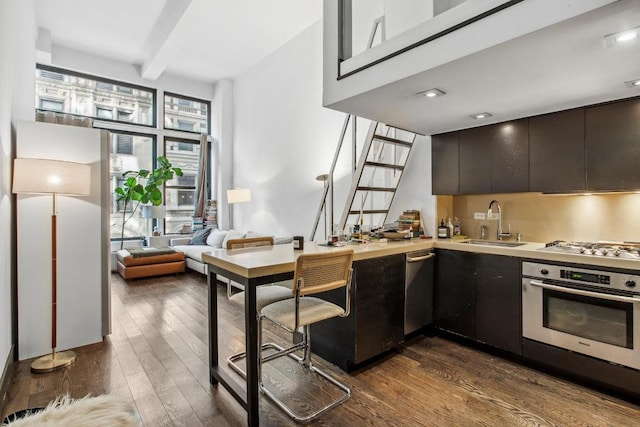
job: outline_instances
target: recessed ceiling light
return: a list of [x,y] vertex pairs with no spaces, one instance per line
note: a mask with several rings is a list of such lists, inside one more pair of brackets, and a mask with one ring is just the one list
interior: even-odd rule
[[484,113],[480,113],[472,115],[470,116],[474,119],[484,119],[492,116],[493,115],[487,112],[482,112]]
[[640,78],[638,79],[636,79],[628,81],[625,82],[625,86],[629,88],[635,88],[640,87]]
[[604,42],[606,47],[611,47],[619,43],[623,43],[631,41],[638,38],[640,31],[640,27],[637,27],[627,30],[616,33],[611,34],[604,36]]
[[418,93],[418,95],[424,96],[429,98],[433,98],[445,95],[445,92],[442,91],[436,88],[434,88]]

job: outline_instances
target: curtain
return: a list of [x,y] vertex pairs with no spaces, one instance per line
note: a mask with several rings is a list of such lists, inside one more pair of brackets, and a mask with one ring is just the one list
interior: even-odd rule
[[198,174],[195,191],[195,197],[194,216],[205,218],[205,212],[207,204],[206,184],[207,176],[207,164],[209,156],[209,147],[206,134],[202,134],[200,140],[200,155],[198,169]]

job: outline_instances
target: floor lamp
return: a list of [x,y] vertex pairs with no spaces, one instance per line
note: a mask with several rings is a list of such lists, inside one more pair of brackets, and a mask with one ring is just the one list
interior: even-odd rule
[[251,201],[251,193],[249,189],[243,189],[237,188],[235,189],[227,190],[227,202],[229,206],[229,229],[231,229],[233,224],[232,215],[232,205],[236,203],[247,202]]
[[75,353],[71,351],[56,352],[57,340],[57,232],[56,195],[86,196],[90,194],[90,166],[85,164],[46,159],[18,158],[14,160],[13,177],[13,193],[20,194],[51,194],[53,205],[51,220],[51,241],[52,245],[51,284],[52,323],[51,340],[52,352],[35,360],[31,366],[31,370],[36,373],[47,373],[67,366],[75,361]]

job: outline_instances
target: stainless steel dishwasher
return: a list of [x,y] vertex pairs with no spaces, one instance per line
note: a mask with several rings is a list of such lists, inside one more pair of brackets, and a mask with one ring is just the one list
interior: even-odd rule
[[435,253],[431,249],[406,253],[405,276],[405,294],[404,317],[404,334],[406,335],[416,331],[423,327],[432,323],[433,317],[433,303],[434,261]]

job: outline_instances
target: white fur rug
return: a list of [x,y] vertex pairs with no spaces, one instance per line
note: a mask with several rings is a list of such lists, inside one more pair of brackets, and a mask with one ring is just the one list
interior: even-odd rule
[[51,403],[43,410],[3,425],[13,427],[35,427],[39,426],[46,427],[135,427],[140,425],[138,416],[132,404],[110,395],[103,395],[95,397],[87,397],[79,399],[72,399],[68,395],[59,397]]

